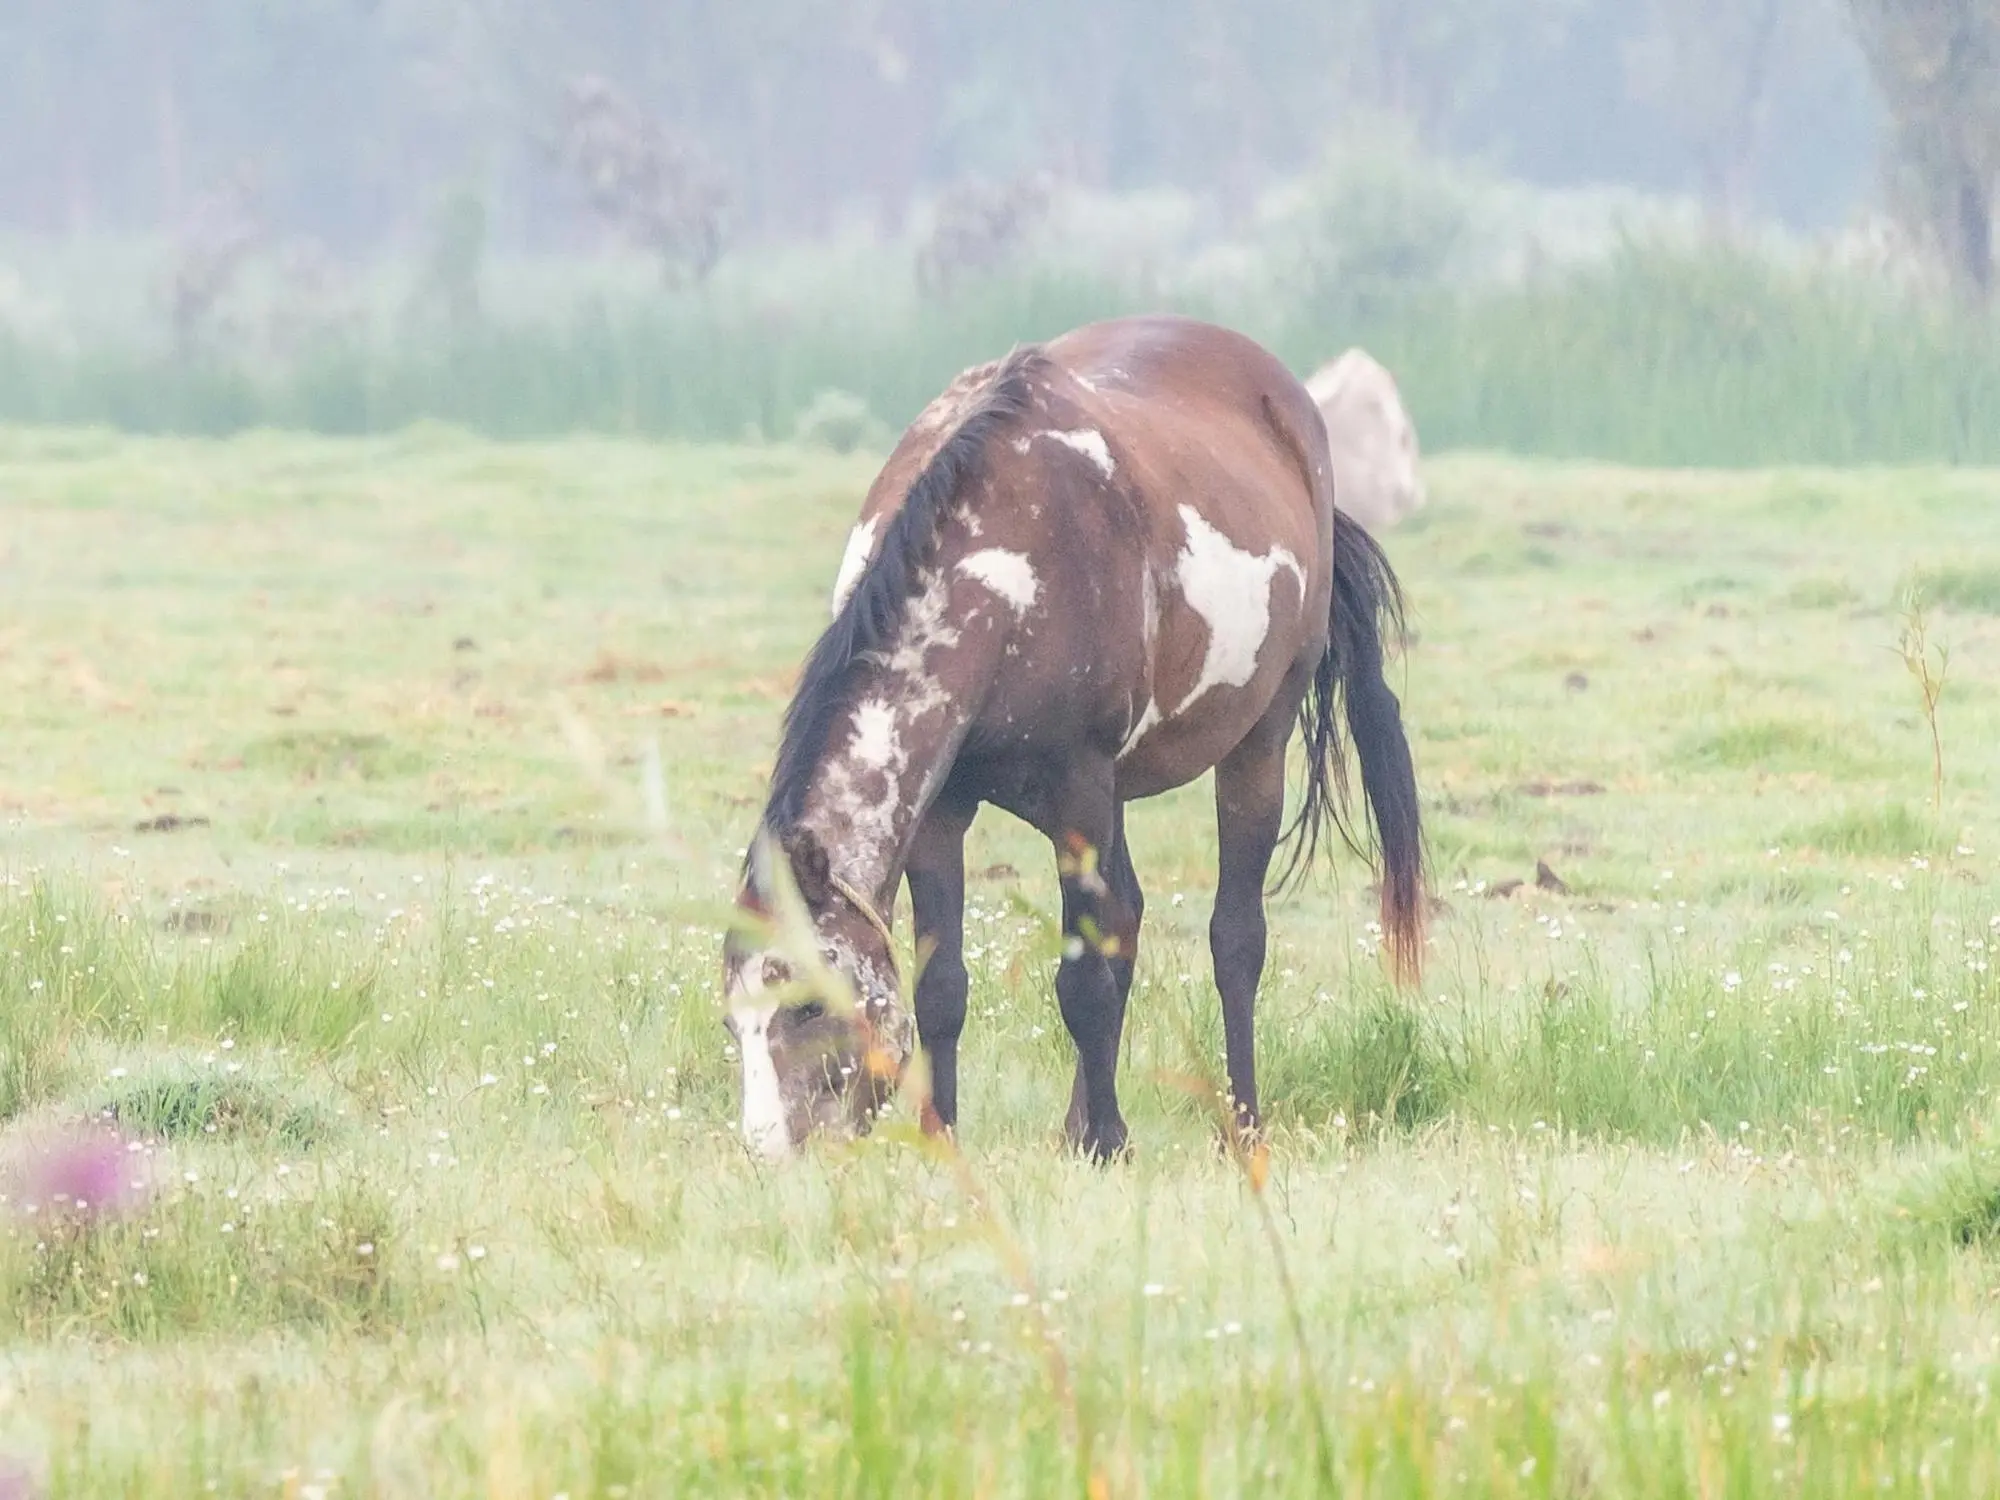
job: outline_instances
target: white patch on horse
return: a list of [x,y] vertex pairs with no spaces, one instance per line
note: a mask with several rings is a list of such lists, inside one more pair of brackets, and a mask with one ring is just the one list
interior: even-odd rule
[[1161,713],[1156,700],[1149,697],[1144,709],[1128,733],[1115,758],[1121,760],[1131,753],[1149,731],[1161,721]]
[[[1160,604],[1157,580],[1151,567],[1147,565],[1142,571],[1142,597],[1143,643],[1148,681],[1152,675],[1160,621]],[[1149,694],[1146,704],[1132,724],[1115,757],[1121,760],[1133,750],[1148,732],[1160,722],[1161,714],[1157,701]]]
[[1029,559],[1021,552],[997,548],[988,548],[962,558],[956,565],[959,572],[983,585],[1009,605],[1018,617],[1024,615],[1035,605],[1039,591],[1039,580]]
[[951,622],[951,578],[939,568],[924,572],[890,643],[870,660],[881,670],[873,688],[851,711],[851,731],[822,766],[806,823],[836,855],[839,874],[863,890],[877,887],[895,861],[904,815],[913,804],[912,753],[928,758],[937,733],[932,717],[951,707],[950,695],[929,666],[932,653],[956,646],[962,633]]
[[1012,440],[1011,445],[1016,453],[1024,455],[1030,452],[1032,445],[1032,438],[1023,437]]
[[1092,427],[1069,431],[1048,430],[1040,434],[1073,450],[1091,461],[1106,479],[1115,473],[1115,462],[1101,433]]
[[909,434],[922,439],[928,439],[957,430],[975,399],[998,368],[998,360],[963,370],[911,423]]
[[949,610],[949,587],[943,574],[934,568],[923,576],[921,589],[908,601],[902,625],[886,664],[890,670],[908,679],[914,686],[921,683],[936,695],[914,705],[906,701],[905,710],[907,717],[917,717],[944,701],[941,691],[929,676],[927,660],[931,651],[957,646],[961,633],[947,622]]
[[882,699],[869,699],[858,705],[854,714],[854,732],[851,749],[852,757],[863,766],[884,770],[898,764],[903,757],[895,709]]
[[860,580],[867,566],[874,543],[877,521],[873,518],[852,528],[837,575],[832,598],[831,614],[837,617]]
[[1290,570],[1303,593],[1305,574],[1295,555],[1278,545],[1262,556],[1240,549],[1188,504],[1178,507],[1188,536],[1176,565],[1176,579],[1189,605],[1208,624],[1210,640],[1198,680],[1172,713],[1177,717],[1213,687],[1246,685],[1255,674],[1259,653],[1269,633],[1271,618],[1271,585],[1279,568]]
[[[847,755],[830,763],[824,776],[822,806],[835,820],[829,825],[812,828],[826,846],[838,851],[841,875],[859,885],[871,885],[886,868],[896,837],[896,817],[902,794],[901,767],[863,765],[852,748]],[[894,753],[902,755],[899,743]]]
[[742,1062],[743,1088],[741,1127],[746,1144],[768,1159],[777,1160],[790,1155],[791,1145],[782,1093],[770,1045],[769,1028],[776,1006],[739,1005],[733,1009],[736,1036]]

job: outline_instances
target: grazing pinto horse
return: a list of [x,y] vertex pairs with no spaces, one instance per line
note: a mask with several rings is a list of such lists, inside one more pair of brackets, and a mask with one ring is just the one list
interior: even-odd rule
[[915,1027],[932,1071],[926,1127],[953,1128],[968,979],[963,959],[964,838],[981,803],[997,804],[1048,836],[1059,856],[1065,946],[1055,988],[1079,1057],[1067,1123],[1070,1141],[1102,1159],[1126,1144],[1114,1076],[1143,907],[1122,808],[1214,770],[1220,869],[1209,938],[1224,1015],[1228,1080],[1241,1124],[1258,1123],[1251,1017],[1266,952],[1264,884],[1281,837],[1287,744],[1298,722],[1308,757],[1290,870],[1309,860],[1329,818],[1343,833],[1346,785],[1335,703],[1342,698],[1381,855],[1381,926],[1396,977],[1413,980],[1420,964],[1424,879],[1416,785],[1397,700],[1383,678],[1384,628],[1401,628],[1399,587],[1378,547],[1334,505],[1326,428],[1309,394],[1273,356],[1239,334],[1180,317],[1141,317],[1094,324],[964,373],[911,425],[870,490],[839,571],[831,623],[808,657],[787,716],[740,904],[764,911],[771,890],[757,850],[783,851],[826,962],[851,983],[859,1004],[836,1014],[817,1001],[780,1005],[765,991],[793,978],[785,959],[732,938],[725,951],[725,991],[743,1072],[742,1131],[755,1148],[782,1157],[823,1125],[866,1130],[912,1051],[895,975],[889,914],[907,879],[919,946],[935,945],[915,987]]

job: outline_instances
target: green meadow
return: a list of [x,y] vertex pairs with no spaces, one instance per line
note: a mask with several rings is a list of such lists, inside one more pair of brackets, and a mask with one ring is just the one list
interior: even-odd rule
[[[820,625],[845,533],[880,455],[591,437],[505,444],[423,424],[376,437],[135,438],[82,428],[0,429],[0,1464],[54,1496],[1728,1496],[1965,1495],[2000,1491],[2000,992],[2000,472],[1945,468],[1666,470],[1447,454],[1429,464],[1432,506],[1385,542],[1412,599],[1414,641],[1395,669],[1417,758],[1438,899],[1422,993],[1391,991],[1375,950],[1367,867],[1347,855],[1275,906],[1258,1044],[1272,1137],[1267,1176],[1226,1160],[1192,1084],[1220,1075],[1221,1026],[1205,953],[1215,842],[1206,780],[1134,809],[1131,836],[1149,904],[1121,1079],[1137,1155],[1106,1171],[1060,1151],[1072,1055],[1053,1000],[1052,856],[997,812],[975,827],[960,1161],[921,1148],[899,1115],[869,1140],[767,1168],[732,1138],[736,1079],[719,1013],[720,933],[794,671]],[[39,1142],[80,1127],[113,1129],[121,1211],[87,1212],[37,1178]],[[1919,618],[1942,686],[1933,728],[1902,641]]]

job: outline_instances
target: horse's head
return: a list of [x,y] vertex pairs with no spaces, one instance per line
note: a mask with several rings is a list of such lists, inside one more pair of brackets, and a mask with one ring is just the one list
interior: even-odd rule
[[911,1051],[909,1021],[901,1005],[888,926],[868,897],[832,875],[826,851],[810,831],[789,832],[776,847],[799,899],[798,907],[773,897],[771,871],[758,872],[758,857],[738,904],[774,919],[774,939],[765,945],[731,937],[724,955],[725,1024],[735,1040],[742,1066],[742,1132],[747,1143],[770,1159],[787,1156],[818,1129],[861,1135],[896,1088]]

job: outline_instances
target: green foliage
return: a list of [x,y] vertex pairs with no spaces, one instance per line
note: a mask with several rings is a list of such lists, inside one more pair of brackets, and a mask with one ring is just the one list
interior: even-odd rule
[[448,337],[462,337],[477,323],[483,312],[482,282],[489,250],[488,206],[476,191],[462,186],[444,196],[433,211],[409,311],[419,325],[437,322]]
[[328,1328],[348,1333],[383,1332],[411,1324],[439,1308],[445,1288],[418,1268],[384,1193],[364,1182],[333,1179],[277,1191],[228,1189],[198,1179],[169,1187],[164,1195],[129,1217],[103,1223],[10,1229],[0,1235],[0,1280],[12,1292],[0,1321],[16,1339],[45,1340],[60,1333],[83,1332],[129,1340],[167,1340],[253,1328]]
[[2000,564],[1975,561],[1918,569],[1899,585],[1899,597],[1915,596],[1926,604],[1977,614],[2000,615]]
[[1940,853],[1948,846],[1949,840],[1933,821],[1898,802],[1884,806],[1861,808],[1820,820],[1793,831],[1792,840],[1830,854],[1876,858],[1901,858],[1915,854]]
[[1345,324],[1364,326],[1444,294],[1453,270],[1462,270],[1473,224],[1464,189],[1452,175],[1392,136],[1383,141],[1370,136],[1336,149],[1298,188],[1297,199],[1278,229],[1272,272],[1291,319],[1317,329]]
[[1462,1079],[1455,1078],[1432,1025],[1425,1016],[1392,997],[1367,998],[1309,1029],[1304,1037],[1270,1053],[1265,1086],[1285,1118],[1317,1127],[1338,1116],[1358,1130],[1407,1129],[1443,1116],[1462,1100]]
[[800,414],[793,427],[793,441],[823,447],[841,455],[863,447],[881,448],[889,439],[888,429],[870,412],[863,399],[846,391],[826,390],[817,394]]
[[2000,1166],[1990,1149],[1974,1147],[1948,1153],[1928,1166],[1898,1194],[1898,1213],[1918,1232],[1936,1235],[1950,1244],[1989,1250],[2000,1242]]
[[1804,579],[1789,587],[1784,596],[1784,602],[1793,608],[1804,609],[1838,609],[1858,603],[1860,596],[1850,583],[1840,578],[1817,577]]
[[393,745],[385,736],[340,730],[299,730],[267,736],[245,747],[242,757],[245,769],[265,771],[309,782],[349,777],[372,781],[416,774],[425,767],[421,754]]
[[1814,771],[1851,772],[1866,765],[1868,757],[1859,751],[1851,734],[1843,735],[1823,726],[1789,720],[1765,720],[1734,725],[1694,739],[1682,747],[1680,759],[1692,767],[1766,773]]
[[1829,273],[1796,271],[1742,254],[1629,247],[1604,264],[1510,287],[1441,285],[1457,234],[1451,197],[1403,174],[1362,166],[1331,200],[1364,202],[1367,213],[1332,216],[1294,245],[1299,269],[1256,291],[1190,290],[1163,297],[1101,277],[1041,271],[983,282],[939,307],[923,307],[906,284],[877,280],[775,305],[740,283],[529,321],[491,319],[455,341],[322,342],[276,370],[212,362],[184,367],[105,347],[71,357],[0,335],[0,420],[108,424],[140,431],[220,434],[263,426],[358,434],[430,419],[513,439],[583,430],[718,440],[792,433],[825,391],[847,391],[895,431],[961,368],[1093,319],[1164,305],[1234,323],[1266,341],[1303,374],[1348,344],[1361,343],[1394,370],[1428,452],[1472,448],[1662,464],[2000,462],[2000,428],[1984,417],[2000,394],[2000,337],[1993,324],[1929,309]]
[[332,1128],[325,1109],[314,1101],[290,1097],[285,1087],[268,1076],[273,1071],[267,1063],[259,1073],[242,1072],[246,1059],[239,1056],[225,1060],[212,1054],[206,1062],[189,1057],[151,1059],[133,1075],[124,1069],[86,1101],[89,1112],[110,1120],[132,1132],[169,1141],[242,1136],[271,1141],[295,1149],[312,1147]]

